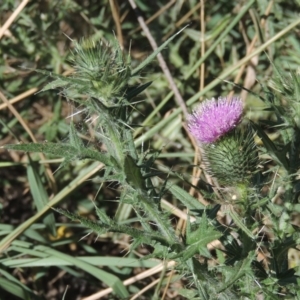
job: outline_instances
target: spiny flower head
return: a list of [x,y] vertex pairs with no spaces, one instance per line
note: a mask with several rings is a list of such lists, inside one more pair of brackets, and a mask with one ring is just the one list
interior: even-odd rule
[[73,75],[76,80],[74,87],[99,100],[104,105],[108,107],[113,106],[117,103],[118,98],[122,98],[127,88],[128,82],[131,76],[130,56],[125,57],[121,48],[117,41],[113,40],[109,43],[104,41],[96,42],[93,40],[90,39],[86,40],[82,40],[81,43],[75,43],[75,47],[70,60],[73,64],[76,71]]
[[188,126],[189,130],[194,137],[201,143],[206,144],[214,143],[216,141],[222,136],[231,131],[241,120],[243,112],[243,104],[241,98],[235,97],[229,99],[225,97],[219,97],[217,101],[214,97],[213,99],[207,100],[200,104],[196,110],[189,116],[188,121]]

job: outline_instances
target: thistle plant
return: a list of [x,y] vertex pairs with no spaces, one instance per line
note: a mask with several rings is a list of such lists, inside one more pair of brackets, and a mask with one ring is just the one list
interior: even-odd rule
[[[299,231],[290,224],[292,212],[300,213],[298,200],[299,188],[298,170],[300,166],[299,151],[300,144],[299,107],[300,80],[298,74],[291,74],[288,79],[280,75],[276,90],[266,89],[266,97],[260,96],[274,113],[276,121],[269,125],[280,129],[283,138],[277,143],[272,142],[259,123],[250,123],[245,127],[241,121],[244,117],[242,100],[238,97],[222,97],[205,101],[196,108],[187,121],[189,130],[198,142],[204,158],[205,171],[215,178],[222,190],[234,190],[228,207],[227,193],[222,193],[216,204],[217,194],[202,190],[212,201],[207,207],[202,204],[169,178],[156,185],[151,180],[159,175],[155,170],[156,154],[146,155],[137,149],[134,142],[132,113],[135,109],[135,97],[143,92],[152,82],[135,85],[134,80],[142,70],[174,37],[167,41],[143,63],[134,70],[131,66],[130,53],[126,56],[116,41],[98,42],[87,40],[76,43],[71,58],[74,72],[70,77],[36,70],[55,79],[42,90],[60,89],[62,94],[76,103],[93,127],[99,148],[83,143],[74,123],[70,123],[68,143],[42,143],[7,145],[7,149],[37,152],[64,158],[63,166],[75,159],[97,161],[105,167],[101,182],[114,182],[118,187],[118,205],[129,205],[139,221],[139,226],[120,224],[101,207],[94,208],[98,219],[94,221],[58,207],[54,209],[72,220],[78,221],[98,235],[108,232],[128,234],[132,239],[130,251],[147,244],[154,250],[144,259],[152,257],[175,262],[175,270],[189,282],[180,292],[186,299],[253,299],[260,295],[266,299],[277,299],[283,293],[288,297],[300,297],[296,269],[288,265],[288,251],[299,243]],[[178,234],[172,224],[170,214],[160,205],[164,193],[171,193],[188,211],[185,234]],[[268,175],[262,173],[258,166],[264,164],[262,157],[267,154],[269,159],[273,157],[273,164],[282,175],[279,180],[270,169]],[[118,290],[112,283],[112,287],[119,298],[125,298],[130,295],[125,286]],[[257,147],[254,137],[255,133],[262,139],[263,146]],[[170,169],[167,175],[181,177]],[[229,223],[221,217],[228,213]],[[275,197],[280,187],[284,192]],[[268,228],[270,222],[274,227]]]

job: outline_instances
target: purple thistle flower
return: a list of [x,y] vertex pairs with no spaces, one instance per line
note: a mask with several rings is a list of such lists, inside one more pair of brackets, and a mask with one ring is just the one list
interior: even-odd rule
[[228,99],[225,97],[219,97],[217,101],[214,97],[213,99],[207,100],[200,104],[198,108],[189,116],[188,121],[188,127],[191,134],[201,143],[207,143],[205,144],[213,143],[219,138],[224,135],[228,132],[232,130],[240,121],[242,116],[243,110],[243,103],[241,99],[237,97],[235,97]]

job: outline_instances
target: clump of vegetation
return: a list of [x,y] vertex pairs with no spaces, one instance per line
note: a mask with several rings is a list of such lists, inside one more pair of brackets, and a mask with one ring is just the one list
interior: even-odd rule
[[[73,1],[49,2],[47,8],[37,1],[18,8],[10,1],[0,4],[5,31],[0,32],[2,57],[1,68],[2,90],[1,123],[3,192],[0,196],[3,220],[0,226],[1,271],[0,284],[1,295],[25,299],[62,299],[66,297],[93,299],[108,297],[112,292],[117,299],[135,298],[144,299],[256,299],[294,299],[299,296],[299,154],[300,150],[299,103],[300,80],[298,71],[292,68],[299,62],[297,28],[300,19],[294,14],[296,3],[287,8],[285,4],[249,1],[243,6],[226,3],[166,3],[158,1],[153,5],[136,2],[143,15],[140,28],[131,3],[113,1],[96,3],[90,1],[79,4]],[[140,30],[156,40],[159,47],[152,50]],[[19,17],[9,24],[5,23],[14,10]],[[160,65],[169,66],[164,76],[156,61],[157,55]],[[192,21],[186,28],[182,23]]]

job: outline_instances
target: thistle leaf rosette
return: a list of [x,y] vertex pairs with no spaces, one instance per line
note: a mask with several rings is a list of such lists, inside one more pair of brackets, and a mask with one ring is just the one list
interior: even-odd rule
[[257,165],[257,153],[252,131],[250,128],[243,130],[237,127],[242,118],[243,112],[243,104],[241,99],[237,97],[229,99],[221,96],[218,100],[214,99],[204,101],[189,117],[188,122],[188,126],[189,130],[199,143],[204,155],[204,160],[206,164],[208,173],[219,180],[223,184],[233,184],[241,182],[249,181],[256,169]]

